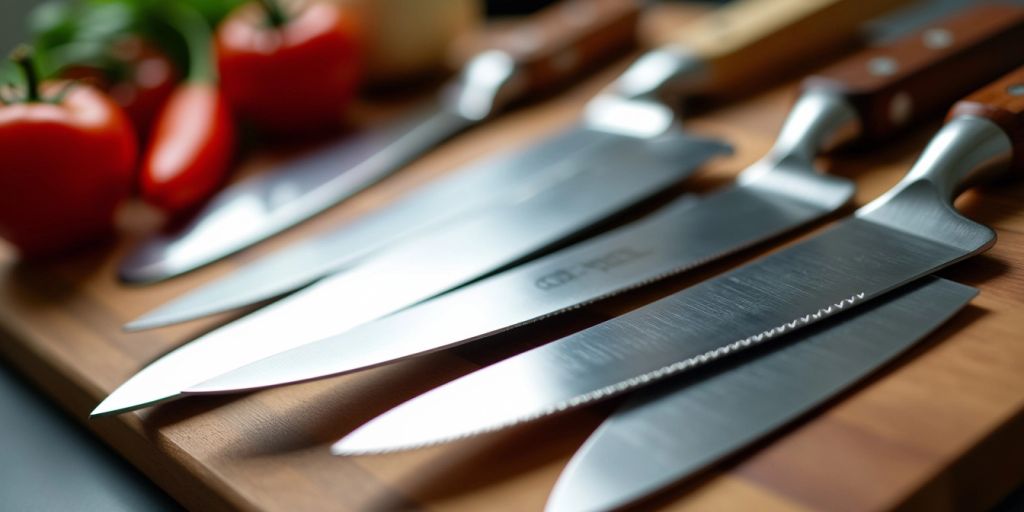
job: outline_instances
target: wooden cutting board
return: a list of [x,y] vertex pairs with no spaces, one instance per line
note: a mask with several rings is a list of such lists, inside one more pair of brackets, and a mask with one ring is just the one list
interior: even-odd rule
[[[79,420],[190,509],[334,510],[395,509],[539,511],[567,459],[615,404],[602,405],[505,432],[414,452],[359,458],[332,458],[327,449],[330,443],[381,412],[432,387],[513,354],[640,305],[762,254],[779,243],[761,246],[698,272],[470,347],[437,354],[344,377],[236,397],[189,399],[118,417],[87,420],[89,410],[148,361],[216,325],[227,317],[144,333],[122,334],[119,325],[182,293],[288,244],[350,221],[449,170],[494,151],[524,145],[572,123],[584,102],[622,70],[625,60],[560,95],[519,110],[446,144],[386,182],[292,231],[207,269],[152,287],[126,287],[115,281],[115,265],[131,241],[58,263],[19,265],[9,252],[0,254],[0,353]],[[1024,214],[1024,179],[965,194],[958,204],[969,217],[998,229],[999,241],[992,251],[944,271],[942,275],[982,289],[981,296],[918,350],[801,423],[651,503],[673,510],[966,510],[990,507],[1024,478]],[[764,92],[696,111],[687,129],[728,139],[737,147],[735,156],[712,163],[690,188],[700,191],[724,184],[767,149],[796,92],[792,81],[782,81]],[[827,161],[830,171],[857,180],[860,205],[898,181],[938,125],[939,120],[888,145],[843,153]],[[242,172],[257,172],[282,154],[262,152],[247,159]]]

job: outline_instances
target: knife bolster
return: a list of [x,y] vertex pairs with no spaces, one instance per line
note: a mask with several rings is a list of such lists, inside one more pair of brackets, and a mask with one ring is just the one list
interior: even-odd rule
[[963,114],[951,120],[932,139],[913,167],[895,187],[856,212],[856,216],[924,237],[974,253],[990,245],[994,240],[994,234],[991,230],[960,215],[953,206],[953,201],[960,191],[1009,168],[1013,153],[1010,138],[999,125],[989,119]]

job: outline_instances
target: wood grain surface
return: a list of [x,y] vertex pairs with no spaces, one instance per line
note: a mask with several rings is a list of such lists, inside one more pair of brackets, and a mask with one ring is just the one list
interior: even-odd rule
[[[122,334],[119,325],[176,296],[274,250],[353,219],[458,166],[497,150],[524,145],[572,123],[584,102],[624,68],[623,61],[558,96],[527,106],[438,148],[401,173],[326,214],[253,249],[182,278],[149,287],[127,287],[115,282],[115,265],[131,241],[64,261],[30,265],[17,263],[9,252],[0,254],[0,353],[56,401],[186,506],[198,510],[254,509],[280,511],[401,509],[519,511],[540,509],[565,462],[614,404],[604,404],[512,430],[414,452],[355,458],[330,457],[328,445],[375,415],[435,385],[726,270],[782,244],[766,244],[685,276],[478,344],[338,378],[235,397],[188,399],[132,414],[87,421],[87,414],[103,397],[150,360],[222,321],[225,317],[144,333]],[[907,357],[803,422],[649,503],[673,510],[978,510],[992,505],[1024,478],[1024,222],[1024,181],[1018,179],[964,194],[957,203],[968,217],[996,228],[1000,239],[989,253],[947,269],[942,275],[983,290],[973,304]],[[737,148],[735,156],[715,162],[688,187],[699,191],[722,185],[767,149],[797,91],[796,75],[757,94],[726,104],[697,106],[686,129],[729,139]],[[835,155],[825,164],[832,172],[857,180],[859,205],[875,197],[898,180],[941,122],[937,119],[889,143]],[[245,161],[243,172],[257,172],[287,152],[258,152]]]

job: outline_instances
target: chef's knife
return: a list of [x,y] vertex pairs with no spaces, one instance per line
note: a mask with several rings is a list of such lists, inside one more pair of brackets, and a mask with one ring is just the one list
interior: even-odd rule
[[[346,373],[481,339],[542,318],[546,318],[701,265],[835,211],[851,197],[854,185],[845,179],[821,175],[813,166],[821,146],[859,137],[879,141],[899,128],[943,109],[972,90],[1024,62],[1023,54],[1001,51],[1007,47],[1024,47],[1024,7],[986,5],[963,11],[887,45],[866,50],[806,80],[803,94],[785,124],[778,142],[766,157],[739,175],[737,184],[703,197],[697,207],[670,206],[652,216],[339,335],[269,357],[190,388],[185,393],[228,393],[315,379]],[[911,111],[892,120],[888,111],[868,106],[888,102],[894,93],[930,83],[929,95],[919,98]],[[945,45],[929,44],[937,33],[948,39]],[[882,73],[881,60],[900,71]],[[880,76],[867,84],[856,77],[873,74]]]
[[[533,147],[523,161],[499,161],[488,166],[505,165],[500,178],[471,187],[446,187],[453,192],[421,204],[459,203],[462,196],[473,197],[479,189],[510,188],[514,170],[543,176],[545,165],[554,165],[562,158],[573,158],[572,151],[581,146],[592,147],[616,136],[651,137],[674,128],[674,113],[660,99],[698,92],[713,92],[722,87],[732,87],[746,79],[757,79],[766,66],[781,65],[827,48],[853,35],[861,22],[892,3],[880,1],[827,0],[767,2],[751,0],[731,4],[684,28],[677,43],[645,55],[607,90],[589,103],[582,123],[562,135]],[[271,257],[226,279],[205,286],[132,322],[128,327],[135,329],[166,325],[263,301],[300,287],[353,260],[344,254],[367,254],[354,249],[341,250],[336,237],[346,240],[350,236],[340,231]],[[386,223],[389,227],[427,209],[416,204]],[[358,231],[356,240],[362,243],[380,236],[380,225]],[[817,44],[808,46],[805,41],[814,40]]]
[[[567,0],[526,19],[520,25],[493,38],[491,48],[470,59],[461,74],[443,90],[441,96],[410,115],[281,164],[264,173],[226,188],[181,229],[146,240],[120,263],[120,278],[130,282],[151,282],[173,277],[213,262],[278,233],[350,197],[390,175],[445,140],[500,113],[510,102],[568,81],[596,62],[604,61],[626,49],[633,42],[641,3],[637,0]],[[508,174],[503,167],[483,168],[450,178],[384,214],[361,223],[351,236],[336,234],[315,247],[307,247],[292,253],[294,265],[313,266],[322,274],[359,257],[392,240],[489,201],[512,184],[530,179],[530,170]],[[311,251],[333,254],[334,260],[303,257]],[[461,201],[444,200],[459,192]]]
[[902,354],[962,308],[978,293],[976,289],[930,276],[889,294],[859,309],[796,333],[768,353],[737,357],[738,361],[726,361],[726,366],[661,384],[652,389],[639,391],[595,431],[566,466],[549,499],[546,510],[552,512],[613,510],[641,500],[697,473],[774,432],[831,399]]
[[[352,454],[391,451],[438,443],[506,427],[607,398],[761,344],[867,302],[884,293],[989,248],[994,242],[995,232],[960,215],[951,205],[958,192],[982,178],[1011,167],[1019,167],[1024,159],[1024,67],[954,105],[944,127],[935,135],[911,170],[893,189],[855,212],[853,216],[811,238],[621,316],[462,377],[403,404],[367,423],[333,446],[337,454]],[[907,88],[892,97],[916,97],[920,90]]]
[[[540,193],[529,205],[499,207],[435,229],[394,247],[344,273],[337,274],[275,304],[214,331],[162,357],[126,382],[99,405],[93,414],[114,413],[177,397],[185,388],[254,361],[332,335],[399,310],[501,269],[575,234],[623,208],[681,178],[722,147],[686,134],[674,125],[672,110],[654,101],[661,93],[692,89],[696,78],[701,86],[725,86],[738,78],[739,57],[756,61],[755,70],[766,60],[790,60],[779,52],[784,42],[803,45],[796,37],[823,32],[822,44],[837,41],[836,32],[852,33],[858,20],[890,3],[838,0],[762,2],[750,0],[733,4],[689,28],[687,39],[695,42],[684,56],[677,45],[640,61],[606,92],[581,128],[604,141],[570,158],[552,164],[547,173],[572,176]],[[605,127],[634,132],[632,137],[594,128],[591,118]],[[817,29],[813,23],[830,23],[830,30]]]

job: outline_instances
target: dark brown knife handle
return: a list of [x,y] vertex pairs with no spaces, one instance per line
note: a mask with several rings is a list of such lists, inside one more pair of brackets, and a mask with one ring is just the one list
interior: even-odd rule
[[894,43],[865,50],[805,80],[804,87],[827,88],[844,95],[857,111],[863,127],[862,136],[868,139],[882,138],[924,117],[940,112],[977,87],[1024,62],[1024,8],[1010,5],[988,4],[964,10]]
[[592,66],[620,55],[635,44],[639,15],[643,4],[638,0],[565,0],[547,8],[519,23],[512,29],[493,36],[488,42],[488,47],[506,52],[516,61],[523,84],[519,84],[523,93],[539,91],[560,85]]
[[999,125],[1009,137],[1013,146],[1013,159],[1015,168],[1020,169],[1024,164],[1024,67],[1020,67],[996,81],[956,103],[950,111],[949,118],[968,115],[986,118]]

